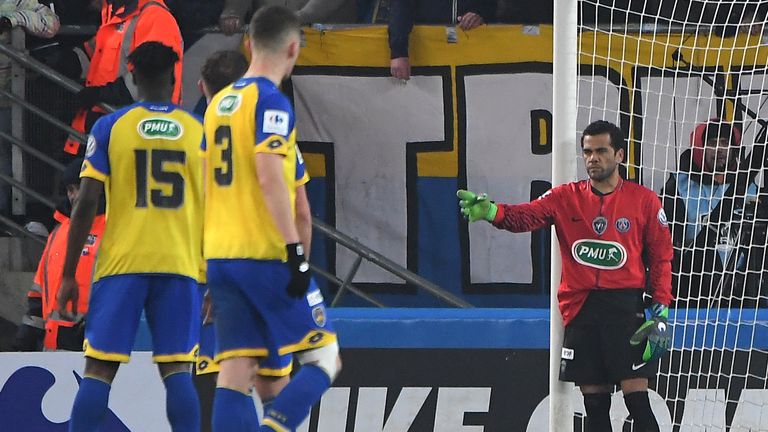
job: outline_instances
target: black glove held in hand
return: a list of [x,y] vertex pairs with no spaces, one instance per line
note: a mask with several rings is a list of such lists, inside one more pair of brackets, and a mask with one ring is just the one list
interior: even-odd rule
[[96,105],[102,101],[101,93],[103,90],[103,86],[94,86],[90,87],[85,87],[80,90],[75,96],[78,106],[84,108],[89,108]]
[[116,80],[101,86],[95,86],[85,87],[76,94],[76,99],[80,107],[89,108],[100,103],[105,103],[121,107],[130,104],[134,102],[133,98],[122,77],[116,78]]
[[309,265],[305,257],[303,245],[299,242],[286,245],[288,261],[287,262],[290,272],[290,279],[287,288],[288,295],[295,298],[301,297],[305,295],[309,287],[311,275],[310,276]]

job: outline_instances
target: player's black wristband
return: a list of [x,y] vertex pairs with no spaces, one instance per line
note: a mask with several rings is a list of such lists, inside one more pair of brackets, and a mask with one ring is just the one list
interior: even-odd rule
[[289,264],[299,264],[303,262],[306,263],[303,245],[300,243],[292,243],[286,245],[286,248],[288,259]]
[[308,290],[311,276],[309,269],[309,265],[306,259],[303,246],[301,243],[286,244],[287,260],[290,272],[290,279],[287,287],[287,291],[290,296],[298,298],[304,296]]

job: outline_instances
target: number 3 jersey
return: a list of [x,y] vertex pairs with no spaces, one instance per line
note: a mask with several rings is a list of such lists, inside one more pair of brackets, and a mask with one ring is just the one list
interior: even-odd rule
[[96,122],[89,137],[81,177],[91,178],[104,182],[107,205],[105,229],[94,273],[94,281],[107,276],[121,274],[169,274],[187,276],[197,280],[202,263],[202,219],[203,211],[201,143],[203,139],[203,128],[199,118],[177,106],[168,104],[137,103],[103,117]]
[[286,260],[285,241],[267,208],[256,169],[255,158],[257,154],[270,154],[282,156],[282,174],[286,185],[292,212],[295,216],[296,184],[300,184],[296,171],[304,167],[297,150],[294,112],[290,103],[273,82],[263,77],[240,78],[217,94],[212,100],[205,113],[206,146],[204,150],[206,167],[204,239],[204,255],[206,259]]
[[[560,247],[562,263],[562,274],[558,297],[560,310],[566,325],[577,315],[591,290],[601,290],[635,288],[644,289],[648,286],[655,301],[668,306],[671,301],[671,274],[672,244],[666,216],[655,193],[640,185],[622,180],[612,193],[604,195],[592,190],[589,180],[557,186],[533,202],[515,205],[500,204],[493,225],[514,232],[532,231],[554,224]],[[649,280],[646,280],[646,267],[649,271]]]

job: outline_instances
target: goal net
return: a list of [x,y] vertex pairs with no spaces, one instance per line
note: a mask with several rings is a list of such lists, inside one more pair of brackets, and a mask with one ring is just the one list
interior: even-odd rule
[[[651,398],[663,431],[709,432],[720,431],[745,432],[768,431],[768,275],[767,271],[768,191],[763,177],[768,164],[766,149],[768,122],[768,1],[652,0],[634,2],[613,0],[578,0],[578,128],[602,118],[619,124],[627,137],[626,177],[656,191],[663,201],[674,242],[673,290],[676,300],[670,315],[675,340],[672,353],[661,362],[658,377],[650,386],[661,398]],[[630,430],[631,421],[626,419],[626,411],[613,411],[614,430]]]

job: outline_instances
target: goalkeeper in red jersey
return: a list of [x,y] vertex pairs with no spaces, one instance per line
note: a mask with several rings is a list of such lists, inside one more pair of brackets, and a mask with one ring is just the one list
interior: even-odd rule
[[[582,155],[589,180],[565,184],[554,188],[535,201],[516,205],[496,204],[484,195],[461,190],[457,193],[462,214],[471,222],[486,220],[498,228],[514,232],[527,232],[554,225],[561,250],[562,276],[558,294],[559,306],[565,327],[560,373],[560,380],[577,383],[583,395],[586,412],[586,432],[610,432],[610,393],[616,384],[620,385],[636,432],[659,432],[659,427],[651,409],[647,391],[649,378],[656,374],[659,359],[670,347],[670,331],[666,321],[671,300],[671,274],[672,244],[666,216],[657,195],[643,186],[622,180],[617,167],[625,158],[624,137],[619,127],[605,121],[595,121],[585,129],[581,138]],[[647,320],[644,312],[643,292],[650,290],[653,301]]]

